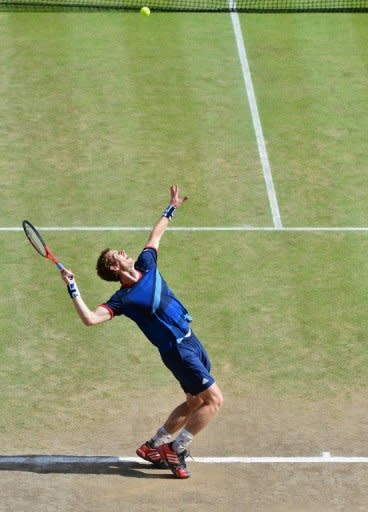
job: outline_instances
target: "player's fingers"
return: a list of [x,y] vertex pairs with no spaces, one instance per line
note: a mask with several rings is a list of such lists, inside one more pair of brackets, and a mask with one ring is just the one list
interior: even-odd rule
[[69,270],[65,268],[61,271],[62,278],[70,281],[74,279],[74,274]]

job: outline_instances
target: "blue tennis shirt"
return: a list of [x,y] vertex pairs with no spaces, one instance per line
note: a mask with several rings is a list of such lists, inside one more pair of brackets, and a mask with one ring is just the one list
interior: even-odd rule
[[133,320],[147,337],[159,350],[162,355],[170,350],[176,341],[181,341],[188,333],[192,319],[188,312],[167,285],[157,268],[157,249],[147,246],[141,253],[135,263],[135,268],[142,273],[141,279],[131,287],[127,288],[121,287],[103,306],[109,310],[112,316],[124,315]]

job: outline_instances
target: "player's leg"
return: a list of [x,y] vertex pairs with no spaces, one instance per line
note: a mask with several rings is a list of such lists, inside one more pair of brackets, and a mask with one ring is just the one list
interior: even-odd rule
[[186,408],[187,413],[185,417],[181,413],[177,418],[180,421],[176,421],[177,410],[174,410],[167,423],[169,426],[174,425],[177,427],[180,423],[183,427],[175,440],[170,443],[165,443],[159,446],[159,452],[162,458],[168,465],[175,476],[182,479],[190,477],[190,473],[186,464],[185,459],[188,455],[188,448],[193,440],[195,435],[205,428],[210,421],[218,412],[223,402],[222,392],[216,383],[214,383],[206,390],[195,396],[188,394],[187,399],[191,405]]
[[214,383],[206,390],[202,392],[194,398],[200,403],[199,407],[192,411],[185,425],[186,430],[190,432],[193,436],[199,433],[202,429],[206,427],[211,420],[215,417],[223,403],[223,395],[218,385]]
[[186,425],[194,412],[201,406],[203,402],[202,398],[198,396],[194,396],[187,392],[186,397],[186,401],[181,404],[173,410],[164,424],[165,429],[172,435],[173,435]]

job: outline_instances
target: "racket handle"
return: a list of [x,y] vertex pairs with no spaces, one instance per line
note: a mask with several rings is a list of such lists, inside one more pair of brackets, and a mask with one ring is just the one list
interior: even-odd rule
[[56,263],[56,265],[59,271],[61,271],[65,268],[63,264],[61,262],[57,262],[59,263]]

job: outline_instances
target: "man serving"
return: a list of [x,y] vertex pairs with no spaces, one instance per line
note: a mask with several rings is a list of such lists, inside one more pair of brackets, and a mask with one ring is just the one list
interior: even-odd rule
[[92,310],[85,303],[78,289],[74,275],[70,270],[64,269],[61,273],[80,319],[87,326],[95,325],[112,319],[123,314],[133,320],[152,344],[156,346],[163,362],[180,384],[186,396],[185,401],[176,407],[150,440],[145,442],[136,451],[138,456],[158,466],[167,465],[176,477],[182,479],[191,477],[185,461],[188,452],[188,448],[195,435],[203,429],[217,413],[223,402],[222,393],[210,372],[211,367],[209,358],[202,344],[191,329],[191,317],[187,310],[170,289],[158,270],[157,258],[160,241],[177,208],[181,207],[188,198],[180,197],[178,185],[172,185],[170,189],[171,201],[153,228],[143,250],[135,262],[124,250],[106,249],[100,254],[97,263],[97,273],[103,280],[120,282],[121,287],[114,293],[110,299]]

